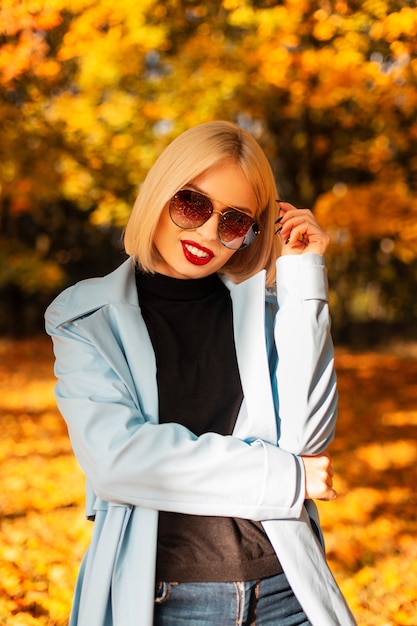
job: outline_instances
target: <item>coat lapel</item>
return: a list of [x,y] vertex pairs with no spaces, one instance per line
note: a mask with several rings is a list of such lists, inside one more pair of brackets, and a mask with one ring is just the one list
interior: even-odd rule
[[[150,338],[138,304],[134,305],[126,303],[114,303],[100,309],[92,316],[76,322],[83,326],[83,332],[87,334],[96,347],[105,357],[108,362],[128,388],[135,404],[141,411],[145,419],[156,424],[158,413],[158,396],[156,378],[156,361]],[[114,332],[108,332],[109,326]]]
[[148,421],[156,422],[158,414],[158,396],[156,378],[156,361],[150,338],[143,318],[140,311],[136,287],[134,266],[130,258],[125,263],[103,279],[85,281],[76,295],[65,309],[65,313],[57,323],[63,324],[69,321],[80,327],[126,385],[135,403]]
[[238,418],[234,433],[238,437],[245,439],[253,439],[258,438],[277,445],[277,427],[270,376],[265,333],[265,273],[263,271],[238,285],[225,281],[230,290],[232,302],[235,343],[238,363],[244,395],[244,402]]

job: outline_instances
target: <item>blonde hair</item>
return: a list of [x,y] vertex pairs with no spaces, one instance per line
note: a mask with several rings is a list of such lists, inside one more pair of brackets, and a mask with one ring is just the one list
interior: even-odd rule
[[274,236],[275,228],[275,220],[278,213],[277,192],[272,170],[264,152],[251,134],[243,129],[227,121],[213,121],[196,126],[184,132],[168,145],[156,161],[146,177],[138,195],[124,233],[124,246],[128,255],[135,257],[137,263],[144,271],[155,272],[156,264],[160,256],[154,245],[154,234],[163,209],[175,193],[207,170],[226,161],[231,161],[238,165],[246,179],[253,189],[257,202],[256,218],[260,227],[260,234],[250,246],[236,252],[220,271],[236,282],[241,282],[265,268],[267,285],[272,285],[275,281],[275,263],[280,251],[280,238]]

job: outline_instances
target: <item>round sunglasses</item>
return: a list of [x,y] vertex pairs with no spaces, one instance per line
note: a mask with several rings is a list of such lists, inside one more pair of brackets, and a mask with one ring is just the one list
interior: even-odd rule
[[223,212],[216,210],[213,205],[213,199],[199,191],[188,189],[180,189],[171,199],[169,203],[169,210],[170,218],[176,226],[185,230],[193,230],[207,222],[214,213],[219,213],[218,230],[218,236],[221,244],[230,249],[235,250],[243,249],[252,243],[260,232],[258,224],[251,216],[235,208],[226,206],[227,210]]

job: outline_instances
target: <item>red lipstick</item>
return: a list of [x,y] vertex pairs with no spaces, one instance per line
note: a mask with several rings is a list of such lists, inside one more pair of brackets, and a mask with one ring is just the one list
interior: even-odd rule
[[191,263],[195,265],[205,265],[210,262],[214,255],[212,251],[208,249],[201,246],[195,242],[191,241],[181,240],[184,255],[187,260]]

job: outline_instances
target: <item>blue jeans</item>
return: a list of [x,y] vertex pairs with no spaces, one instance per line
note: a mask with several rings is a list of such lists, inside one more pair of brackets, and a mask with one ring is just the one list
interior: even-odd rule
[[154,616],[154,626],[306,626],[310,624],[291,588],[284,573],[257,581],[221,583],[172,583],[164,582],[158,583],[156,590]]

